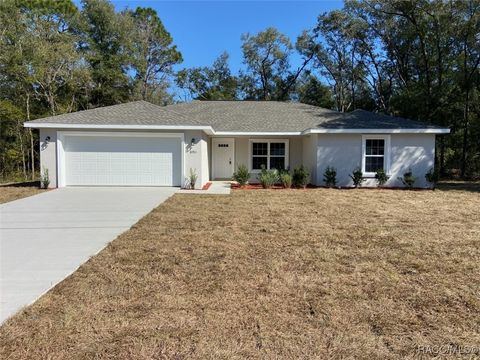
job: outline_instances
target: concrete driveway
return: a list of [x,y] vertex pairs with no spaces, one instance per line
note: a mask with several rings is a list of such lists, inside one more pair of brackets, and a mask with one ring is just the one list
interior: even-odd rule
[[104,248],[109,242],[128,229],[150,211],[176,192],[177,188],[92,188],[63,188],[0,205],[0,323],[12,315],[22,307],[30,304],[55,285],[77,269],[84,262]]

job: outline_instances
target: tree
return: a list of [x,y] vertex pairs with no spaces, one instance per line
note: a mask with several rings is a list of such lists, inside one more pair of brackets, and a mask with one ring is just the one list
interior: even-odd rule
[[27,179],[27,164],[26,157],[27,153],[26,144],[26,133],[23,128],[23,123],[24,115],[22,111],[9,100],[0,100],[0,178],[3,179],[10,174],[15,174],[20,173],[19,168],[19,163],[22,166],[21,171],[24,179]]
[[116,13],[113,4],[106,0],[82,0],[82,19],[78,29],[81,35],[80,47],[84,56],[90,67],[92,82],[88,106],[102,106],[111,105],[128,101],[131,97],[132,85],[128,75],[128,70],[133,65],[132,46],[133,23],[130,16],[126,12]]
[[274,28],[271,27],[255,35],[245,34],[240,38],[243,42],[242,47],[244,63],[247,67],[246,72],[242,74],[244,89],[247,98],[266,100],[270,100],[278,94],[277,87],[282,84],[282,79],[285,75],[289,67],[288,58],[292,50],[292,46],[289,39]]
[[[32,85],[35,96],[46,101],[51,115],[56,115],[58,111],[59,100],[69,83],[74,81],[81,70],[79,54],[76,50],[75,44],[78,39],[72,32],[70,25],[73,19],[77,14],[77,9],[70,0],[40,2],[28,1],[23,10],[26,28],[24,42],[25,57],[24,58],[25,74],[29,74],[24,80],[27,86]],[[26,101],[28,101],[29,94],[25,93]],[[26,118],[30,117],[29,110]]]
[[[71,85],[79,78],[77,70],[80,59],[75,47],[75,37],[71,32],[72,19],[77,15],[77,9],[70,0],[54,1],[26,1],[6,1],[1,4],[1,14],[2,22],[0,48],[1,77],[8,83],[8,87],[2,89],[5,98],[10,98],[14,106],[23,108],[26,120],[31,120],[31,109],[35,100],[40,103],[45,103],[49,113],[54,115],[63,110],[63,103],[66,99],[65,94],[71,92],[75,87]],[[25,134],[28,134],[30,148],[28,166],[33,177],[35,173],[35,135],[31,130],[25,131],[21,125],[17,131],[25,178],[27,169],[25,158],[25,152],[28,148]]]
[[[472,101],[478,105],[479,97],[478,88],[475,92],[475,83],[478,87],[480,76],[479,72],[480,62],[480,1],[467,0],[455,2],[455,8],[458,20],[455,25],[454,30],[456,35],[458,50],[457,65],[460,70],[459,86],[463,94],[463,127],[461,167],[461,176],[464,177],[468,173],[467,164],[469,156],[470,129],[474,120],[471,113]],[[479,152],[478,137],[471,139],[477,142],[477,150]],[[471,155],[476,155],[473,150]],[[477,111],[477,122],[479,121]]]
[[191,98],[202,100],[233,100],[237,99],[238,81],[236,77],[232,75],[228,63],[229,54],[225,52],[216,59],[211,67],[201,67],[189,69],[184,69],[178,72],[176,82],[179,87],[186,90]]
[[320,73],[324,77],[329,81],[333,89],[336,106],[336,110],[344,112],[352,110],[357,107],[357,93],[364,85],[366,75],[363,60],[363,54],[360,50],[360,41],[354,36],[352,31],[353,21],[349,14],[341,11],[333,11],[319,16],[317,25],[313,30],[304,32],[299,38],[297,42],[299,51],[306,57],[314,57],[314,66]]
[[324,85],[316,76],[309,74],[302,77],[299,84],[297,86],[298,99],[300,102],[329,109],[334,109],[334,102],[332,93],[329,86]]
[[156,103],[161,103],[169,98],[166,90],[169,85],[169,79],[173,73],[172,66],[182,62],[182,55],[173,44],[173,40],[170,34],[166,30],[155,10],[151,8],[143,8],[137,7],[136,11],[130,12],[133,22],[133,36],[134,40],[132,46],[133,63],[132,67],[135,72],[135,78],[136,84],[135,93],[135,98],[139,98]]

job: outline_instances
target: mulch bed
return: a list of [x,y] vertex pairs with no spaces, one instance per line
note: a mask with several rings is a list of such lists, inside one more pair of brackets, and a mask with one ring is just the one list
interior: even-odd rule
[[207,182],[202,188],[202,190],[208,190],[212,184],[211,182]]
[[[400,190],[423,191],[427,191],[432,190],[429,188],[414,188],[410,189],[403,187],[357,187],[359,188],[351,187],[332,187],[329,189],[344,190],[364,189],[367,190]],[[249,184],[242,186],[233,182],[231,185],[231,189],[236,190],[262,190],[264,189],[261,184]],[[285,188],[277,184],[268,190],[292,190],[292,189],[296,190],[317,189],[321,188],[326,189],[330,187],[324,186],[317,186],[309,184],[306,188]]]

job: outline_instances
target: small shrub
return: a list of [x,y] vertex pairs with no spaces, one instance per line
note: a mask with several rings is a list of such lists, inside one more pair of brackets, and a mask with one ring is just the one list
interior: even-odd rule
[[41,182],[41,188],[46,189],[49,187],[50,182],[49,177],[49,173],[48,168],[43,167],[42,169]]
[[239,165],[237,170],[233,175],[233,180],[235,180],[240,186],[244,186],[247,184],[250,177],[247,166],[246,166],[242,164],[240,165]]
[[333,167],[328,166],[325,170],[324,175],[323,173],[324,178],[323,179],[327,187],[333,187],[335,186],[337,181],[336,178],[336,169]]
[[289,171],[282,171],[281,173],[280,171],[279,178],[281,185],[282,183],[283,188],[291,188],[292,186],[292,176],[287,172]]
[[384,170],[385,169],[379,169],[376,171],[375,178],[379,186],[383,186],[388,180],[389,179],[387,175]]
[[309,173],[306,168],[302,165],[301,166],[294,169],[292,177],[292,183],[294,187],[301,188],[306,188],[308,181]]
[[365,181],[362,170],[359,168],[357,168],[352,172],[353,173],[349,175],[353,182],[354,186],[355,187],[359,187]]
[[435,189],[437,182],[438,184],[439,178],[439,173],[437,169],[436,168],[432,168],[425,174],[425,178],[431,185],[432,183],[432,188]]
[[191,168],[190,169],[190,173],[187,180],[187,187],[190,189],[195,189],[195,185],[197,181],[198,177],[195,170]]
[[278,182],[278,172],[275,170],[266,170],[264,166],[262,166],[262,169],[257,178],[261,184],[264,189],[268,189],[270,188]]
[[409,170],[403,174],[403,177],[398,177],[398,179],[402,182],[404,186],[410,189],[412,189],[414,184],[416,180],[416,178],[413,174],[412,170]]

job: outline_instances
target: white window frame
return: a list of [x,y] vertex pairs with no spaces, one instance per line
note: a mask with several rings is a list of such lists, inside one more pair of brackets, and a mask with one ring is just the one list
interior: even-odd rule
[[[270,143],[285,143],[285,169],[289,168],[289,139],[249,139],[248,165],[250,173],[258,173],[262,170],[252,168],[253,164],[253,143],[267,143],[267,155],[265,155],[267,158],[267,169],[270,169]],[[272,157],[276,157],[274,154]]]
[[390,160],[391,146],[391,139],[390,135],[362,135],[362,172],[365,177],[375,177],[375,172],[365,172],[366,160],[365,162],[366,156],[366,140],[384,140],[384,156],[383,154],[384,162],[384,169],[386,174],[390,176],[391,174]]

